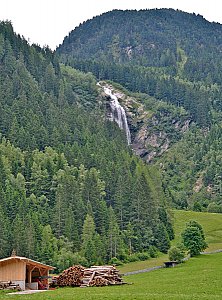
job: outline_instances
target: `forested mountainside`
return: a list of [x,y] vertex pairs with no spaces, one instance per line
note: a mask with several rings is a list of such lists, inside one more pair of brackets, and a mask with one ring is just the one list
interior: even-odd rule
[[180,209],[193,209],[199,211],[222,212],[221,193],[221,174],[222,170],[221,163],[222,135],[221,118],[221,114],[217,113],[216,122],[206,129],[201,128],[191,121],[189,113],[183,108],[164,102],[145,94],[130,92],[118,84],[111,82],[101,82],[101,85],[107,85],[111,88],[113,93],[118,97],[119,101],[126,111],[131,134],[131,147],[136,155],[140,156],[146,162],[156,166],[160,171],[162,175],[162,184],[166,198],[171,205]]
[[[144,122],[143,116],[138,119],[138,105],[128,104],[120,94],[120,99],[128,112],[128,117],[134,138],[132,142],[135,152],[148,161],[152,161],[161,171],[163,178],[163,185],[166,197],[178,208],[192,208],[196,210],[222,211],[221,179],[222,173],[221,159],[222,141],[222,75],[221,71],[222,63],[222,25],[217,23],[210,23],[201,16],[171,9],[156,9],[152,10],[130,11],[115,10],[101,15],[85,22],[68,34],[57,50],[61,61],[84,71],[90,71],[100,80],[110,80],[123,86],[131,92],[130,97],[137,97],[148,111],[148,120]],[[123,92],[128,95],[129,91]]]
[[[221,29],[222,25],[208,22],[201,17],[177,11],[164,9],[145,11],[113,11],[87,21],[74,30],[54,54],[48,47],[41,48],[37,45],[30,46],[24,38],[14,33],[10,22],[0,22],[0,210],[0,258],[9,255],[14,247],[18,255],[23,255],[57,266],[59,271],[74,263],[91,264],[135,260],[155,255],[156,248],[166,253],[173,235],[172,226],[167,207],[172,206],[178,208],[222,212],[221,179],[222,173],[221,152],[222,148],[221,53],[222,40]],[[109,114],[112,100],[119,105],[125,110],[131,135],[131,142],[128,146],[124,130],[120,130],[116,122],[111,122]]]
[[96,78],[91,74],[87,74],[59,64],[57,56],[50,49],[28,44],[25,39],[15,34],[10,22],[0,22],[0,29],[0,161],[0,258],[11,254],[12,249],[16,250],[17,254],[26,256],[57,266],[59,270],[75,263],[89,264],[110,262],[113,258],[125,261],[155,255],[156,248],[165,252],[169,247],[169,240],[173,238],[173,233],[170,218],[165,208],[166,200],[161,181],[161,175],[155,166],[148,166],[135,156],[127,144],[125,136],[115,123],[108,121],[106,117],[105,98],[98,90]]
[[115,10],[101,15],[85,22],[71,32],[64,40],[63,44],[58,47],[57,51],[61,56],[63,61],[84,71],[92,71],[99,79],[109,79],[120,83],[131,90],[143,92],[155,97],[185,108],[190,111],[193,120],[203,127],[209,126],[212,120],[210,113],[211,106],[217,109],[221,109],[220,99],[221,95],[222,39],[222,25],[206,21],[202,16],[169,9],[157,9],[155,10],[127,11]]

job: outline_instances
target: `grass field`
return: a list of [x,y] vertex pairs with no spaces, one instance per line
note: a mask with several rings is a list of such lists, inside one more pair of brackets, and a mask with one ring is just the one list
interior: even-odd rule
[[151,268],[155,266],[159,266],[163,265],[164,261],[168,260],[168,256],[167,254],[163,254],[161,253],[158,258],[150,259],[145,261],[141,261],[128,263],[122,266],[119,266],[118,268],[122,274],[136,270],[146,269],[147,268]]
[[[199,212],[189,211],[184,211],[174,210],[173,213],[174,227],[175,235],[175,239],[171,243],[175,245],[180,242],[181,232],[185,229],[186,223],[190,220],[195,220],[202,225],[206,238],[209,247],[205,251],[213,251],[218,249],[222,249],[222,214],[210,213]],[[145,261],[133,262],[120,267],[119,268],[122,273],[130,272],[130,271],[143,269],[150,268],[156,266],[163,265],[164,261],[168,260],[168,255],[161,254],[158,258]]]
[[31,295],[7,295],[4,293],[0,292],[0,299],[7,299],[16,300],[20,299],[29,300],[85,300],[103,300],[107,299],[114,300],[142,300],[140,299],[153,300],[222,300],[222,294],[221,280],[222,276],[222,253],[217,254],[203,255],[196,258],[193,258],[175,268],[163,269],[158,270],[148,273],[144,273],[131,276],[125,277],[126,281],[133,284],[129,285],[97,288],[61,288],[57,290]]
[[174,216],[174,220],[175,240],[171,244],[175,244],[179,242],[181,233],[184,229],[186,225],[186,223],[190,220],[195,220],[202,225],[206,238],[209,247],[205,250],[207,251],[211,251],[219,249],[222,249],[222,214],[210,213],[201,212],[185,211],[174,210],[173,212]]
[[[168,300],[197,300],[201,299],[205,300],[222,300],[222,289],[221,285],[222,271],[222,253],[217,254],[203,255],[196,258],[192,258],[187,262],[175,268],[169,269],[162,269],[147,273],[138,274],[125,277],[126,281],[133,284],[123,286],[96,288],[65,288],[33,295],[8,295],[4,292],[0,292],[0,299],[8,299],[13,300],[17,299],[32,300],[80,300],[121,299],[119,300],[127,299],[132,300],[137,299]],[[175,240],[171,243],[176,245],[180,240],[180,235],[189,220],[197,220],[203,227],[209,247],[207,251],[222,249],[222,214],[213,214],[188,211],[173,211],[174,218]],[[164,261],[168,260],[168,255],[161,254],[158,258],[140,262],[135,262],[119,267],[121,273],[148,268],[159,265],[163,265]]]

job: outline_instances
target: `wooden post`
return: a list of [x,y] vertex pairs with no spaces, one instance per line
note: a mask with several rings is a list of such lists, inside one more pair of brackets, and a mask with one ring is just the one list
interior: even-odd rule
[[28,274],[28,283],[31,283],[32,281],[32,272],[35,268],[36,267],[27,266]]

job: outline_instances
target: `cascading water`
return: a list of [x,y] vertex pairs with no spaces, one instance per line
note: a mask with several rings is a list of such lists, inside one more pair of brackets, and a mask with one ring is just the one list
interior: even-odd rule
[[131,136],[127,120],[126,115],[124,108],[120,105],[117,98],[108,87],[104,87],[104,91],[111,99],[110,103],[111,113],[111,120],[116,122],[118,124],[119,128],[124,130],[127,139],[128,145],[131,144]]

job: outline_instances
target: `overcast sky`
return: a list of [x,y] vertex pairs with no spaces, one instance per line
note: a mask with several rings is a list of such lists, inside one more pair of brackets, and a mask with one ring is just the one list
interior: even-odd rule
[[42,46],[47,44],[50,48],[54,49],[61,43],[66,35],[77,26],[84,21],[102,13],[115,9],[134,9],[165,8],[170,8],[179,9],[188,12],[194,12],[203,15],[207,20],[222,23],[222,0],[0,0],[0,20],[12,20],[15,32],[22,35],[32,43],[36,43]]

